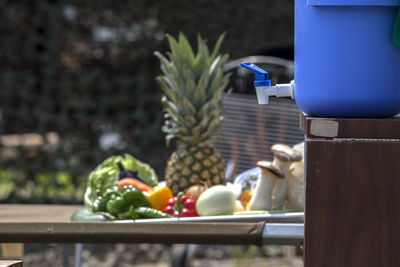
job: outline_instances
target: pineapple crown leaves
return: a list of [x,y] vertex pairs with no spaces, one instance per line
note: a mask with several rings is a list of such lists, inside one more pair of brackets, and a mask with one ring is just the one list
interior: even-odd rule
[[222,116],[222,109],[223,93],[229,81],[229,74],[224,74],[224,68],[228,58],[228,54],[220,54],[219,50],[223,41],[225,34],[222,34],[218,39],[211,53],[202,37],[198,34],[197,43],[197,52],[195,53],[183,33],[180,33],[177,40],[169,34],[167,37],[171,51],[167,52],[165,56],[158,52],[153,53],[159,58],[162,75],[158,76],[157,80],[162,90],[164,95],[162,99],[163,109],[165,113],[165,123],[162,128],[163,132],[167,133],[166,139],[167,145],[175,138],[182,143],[188,145],[196,145],[202,143],[210,143],[214,135],[218,132]]

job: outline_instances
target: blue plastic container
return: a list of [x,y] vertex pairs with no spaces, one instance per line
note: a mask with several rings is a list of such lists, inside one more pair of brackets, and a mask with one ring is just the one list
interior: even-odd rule
[[400,47],[395,46],[392,39],[393,24],[400,4],[400,0],[295,0],[295,97],[297,105],[306,113],[312,116],[327,117],[390,117],[400,112]]

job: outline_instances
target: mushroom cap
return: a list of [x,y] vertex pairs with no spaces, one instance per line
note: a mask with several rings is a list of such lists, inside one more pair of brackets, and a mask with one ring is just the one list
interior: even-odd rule
[[272,163],[273,162],[267,161],[258,161],[257,164],[257,166],[267,171],[272,174],[274,178],[281,179],[282,179],[285,177],[283,173],[280,168]]
[[302,160],[302,155],[300,151],[295,150],[289,146],[282,144],[276,144],[271,147],[271,150],[275,157],[279,160],[283,162],[294,162]]

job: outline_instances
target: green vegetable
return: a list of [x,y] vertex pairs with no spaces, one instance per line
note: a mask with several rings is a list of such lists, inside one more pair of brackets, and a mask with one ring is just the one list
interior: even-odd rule
[[152,208],[144,207],[138,207],[140,208],[136,208],[135,211],[141,218],[171,218],[174,216],[170,216],[172,215],[160,211]]
[[107,210],[107,200],[99,196],[100,197],[97,197],[93,203],[92,211],[93,210],[95,212],[106,212]]
[[154,170],[149,165],[138,160],[129,154],[125,154],[122,156],[119,155],[110,157],[105,160],[100,164],[89,174],[87,187],[84,196],[84,202],[87,209],[93,210],[93,206],[94,202],[98,196],[103,196],[107,189],[112,188],[116,183],[119,179],[119,171],[118,162],[121,162],[125,168],[129,169],[138,173],[138,177],[144,181],[150,186],[154,186],[157,184],[158,180],[157,176]]
[[133,207],[134,206],[131,206],[129,212],[130,218],[133,219],[138,219],[140,218],[138,213],[137,213]]
[[139,216],[135,211],[133,207],[134,206],[129,206],[129,209],[120,213],[117,215],[118,219],[122,220],[126,220],[137,219],[139,218]]
[[122,190],[118,186],[114,186],[112,187],[107,189],[105,193],[101,196],[105,199],[108,200],[116,196],[121,196]]
[[71,221],[84,221],[88,222],[93,221],[107,221],[115,219],[113,216],[107,213],[103,212],[92,212],[86,209],[79,209],[81,210],[77,210],[71,217]]
[[[147,164],[140,161],[132,156],[128,154],[124,154],[124,157],[120,156],[120,160],[124,167],[133,171],[137,172],[137,177],[144,181],[147,184],[153,187],[157,185],[158,183],[158,178],[153,168],[152,168]],[[115,160],[115,165],[118,160],[119,159]]]
[[121,219],[119,215],[122,214],[128,213],[131,205],[120,196],[118,196],[111,198],[107,203],[107,211],[111,214]]
[[[136,188],[132,186],[127,186],[122,189],[115,185],[114,187],[107,189],[103,197],[97,198],[94,204],[106,202],[106,210],[111,214],[117,218],[121,220],[130,219],[137,219],[141,217],[139,213],[136,210],[136,208],[150,208],[151,206],[150,202],[146,198],[142,192]],[[154,214],[154,216],[161,216],[158,214]],[[147,216],[151,216],[150,212]]]
[[106,189],[112,187],[118,180],[118,172],[109,167],[101,168],[102,164],[89,174],[88,183],[84,196],[85,207],[92,210],[93,203],[96,198],[104,193]]
[[152,207],[150,203],[144,195],[140,190],[132,186],[125,186],[122,190],[122,197],[126,202],[130,203],[135,207]]
[[[107,191],[106,196],[111,196],[107,202],[106,206],[108,212],[117,217],[121,219],[133,218],[129,217],[133,211],[130,211],[131,207],[135,208],[140,207],[151,207],[150,202],[146,198],[141,191],[136,188],[132,186],[128,186],[121,189],[113,187],[117,191],[113,191],[110,189]],[[136,215],[131,216],[136,218]]]

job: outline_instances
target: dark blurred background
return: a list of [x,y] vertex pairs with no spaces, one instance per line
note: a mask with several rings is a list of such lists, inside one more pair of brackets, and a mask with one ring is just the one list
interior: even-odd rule
[[161,105],[161,91],[154,78],[160,74],[159,63],[153,54],[154,50],[164,52],[168,49],[165,34],[170,33],[176,37],[181,30],[194,46],[198,32],[213,46],[219,35],[226,30],[227,34],[221,50],[229,54],[231,60],[251,55],[266,55],[293,59],[293,0],[264,0],[242,1],[202,0],[182,1],[178,0],[154,1],[147,0],[123,1],[114,0],[90,1],[1,1],[0,6],[0,202],[17,203],[81,203],[87,174],[99,163],[107,157],[114,154],[129,153],[152,166],[162,181],[164,168],[172,149],[166,147],[161,127],[163,120]]

